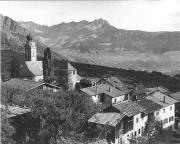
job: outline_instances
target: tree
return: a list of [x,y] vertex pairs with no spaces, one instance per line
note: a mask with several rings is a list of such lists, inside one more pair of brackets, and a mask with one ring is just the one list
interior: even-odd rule
[[49,47],[47,47],[44,51],[43,66],[43,70],[44,80],[45,82],[49,82],[51,77],[51,51]]
[[162,131],[162,127],[159,121],[156,121],[153,115],[151,113],[148,118],[148,120],[143,133],[141,137],[138,137],[132,140],[130,140],[131,142],[131,144],[159,144],[160,142],[161,136],[160,138]]

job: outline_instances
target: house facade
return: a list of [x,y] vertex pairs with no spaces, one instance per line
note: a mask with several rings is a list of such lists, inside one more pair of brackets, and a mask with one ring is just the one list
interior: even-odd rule
[[[123,101],[119,103],[111,105],[110,107],[106,108],[103,112],[107,114],[116,113],[122,114],[124,118],[118,119],[118,123],[114,126],[115,128],[114,142],[111,143],[120,144],[128,144],[130,143],[129,139],[134,139],[137,137],[142,136],[143,133],[145,129],[147,123],[150,118],[154,118],[158,121],[162,123],[162,128],[166,129],[167,128],[173,128],[175,121],[174,119],[175,115],[175,104],[177,101],[166,95],[162,93],[158,92],[155,93],[150,95],[149,94],[146,98],[136,101],[129,100],[127,101]],[[88,122],[92,122],[94,121],[90,121]]]

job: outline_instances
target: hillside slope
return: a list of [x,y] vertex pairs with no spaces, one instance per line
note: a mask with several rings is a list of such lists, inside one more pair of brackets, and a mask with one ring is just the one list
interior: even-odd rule
[[180,71],[180,32],[151,32],[135,31],[119,29],[111,25],[105,20],[101,19],[98,19],[91,22],[85,21],[65,23],[61,23],[57,25],[49,26],[43,26],[36,24],[32,22],[21,22],[20,25],[25,28],[32,30],[34,35],[43,43],[51,47],[55,51],[60,54],[64,55],[73,61],[94,64],[123,68],[130,69],[128,68],[139,70],[146,70],[150,71],[154,70],[163,72],[168,73]]

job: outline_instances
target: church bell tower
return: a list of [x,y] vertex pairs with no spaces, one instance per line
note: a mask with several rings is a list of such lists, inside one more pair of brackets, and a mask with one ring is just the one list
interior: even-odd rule
[[35,43],[33,40],[33,38],[31,34],[27,35],[26,37],[25,52],[25,57],[26,61],[37,61],[37,51]]

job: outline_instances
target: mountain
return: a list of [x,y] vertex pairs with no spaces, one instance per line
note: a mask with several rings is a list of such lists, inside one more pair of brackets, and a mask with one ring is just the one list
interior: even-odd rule
[[76,61],[85,63],[96,64],[121,68],[141,70],[155,71],[159,71],[172,74],[173,72],[176,73],[180,71],[180,32],[149,32],[119,29],[109,24],[106,20],[102,19],[98,19],[91,22],[85,21],[65,23],[61,23],[57,25],[49,26],[39,25],[32,22],[20,22],[20,25],[25,28],[31,30],[38,40],[50,47],[56,52],[65,56],[72,61]]
[[[111,25],[110,23],[103,19],[97,19],[90,22],[85,20],[78,22],[62,23],[52,26],[40,25],[33,22],[14,22],[17,24],[15,26],[10,24],[4,20],[3,25],[5,25],[1,33],[5,35],[2,41],[4,45],[2,47],[6,49],[9,48],[8,44],[10,43],[12,47],[14,47],[12,43],[15,41],[15,45],[19,44],[18,48],[22,50],[21,46],[22,46],[21,40],[22,36],[26,31],[31,32],[36,40],[38,45],[42,46],[43,45],[50,47],[53,51],[63,56],[72,61],[84,63],[94,64],[113,67],[129,69],[141,70],[154,71],[159,71],[164,73],[173,74],[180,72],[180,32],[148,32],[131,30],[127,30],[119,29]],[[43,54],[40,50],[38,54]],[[9,39],[10,36],[12,40]],[[15,32],[12,30],[15,29]]]
[[[24,46],[26,39],[26,35],[30,33],[30,32],[28,29],[24,28],[17,22],[10,18],[6,16],[0,15],[1,25],[0,29],[1,41],[1,72],[2,76],[9,77],[13,75],[14,74],[13,70],[14,72],[13,66],[16,61],[24,57]],[[43,55],[43,51],[47,46],[39,41],[35,38],[37,48],[38,58],[38,59],[42,59]],[[62,59],[64,59],[65,58],[56,53],[52,51],[52,54],[53,58]]]

